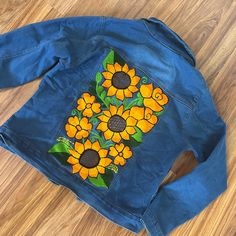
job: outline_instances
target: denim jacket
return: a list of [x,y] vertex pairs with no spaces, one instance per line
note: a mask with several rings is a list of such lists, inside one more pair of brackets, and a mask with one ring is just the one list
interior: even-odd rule
[[[56,184],[69,188],[78,200],[87,204],[112,222],[137,234],[145,228],[150,236],[167,235],[176,227],[198,214],[223,192],[227,187],[226,148],[226,125],[218,112],[206,82],[202,75],[196,67],[196,60],[192,51],[183,39],[163,22],[155,17],[130,19],[101,16],[75,16],[54,19],[30,24],[0,35],[0,89],[9,88],[24,84],[41,76],[43,77],[35,94],[0,127],[0,145],[23,159]],[[185,151],[192,151],[199,163],[191,172],[165,185],[160,185],[177,157]]]

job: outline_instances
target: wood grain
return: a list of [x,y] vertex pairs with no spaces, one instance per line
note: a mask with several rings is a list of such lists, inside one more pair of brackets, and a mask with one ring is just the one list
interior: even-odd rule
[[[128,1],[115,0],[107,1],[98,0],[94,1],[70,0],[0,0],[0,33],[4,33],[27,24],[49,19],[66,16],[87,15],[98,15],[133,18],[153,16],[162,20],[184,39],[194,51],[197,61],[197,66],[205,78],[213,95],[220,114],[227,123],[227,148],[228,190],[213,202],[207,208],[194,218],[172,231],[171,236],[236,236],[236,145],[236,77],[236,2],[232,0],[194,0],[190,1],[184,0],[174,0],[170,1],[164,0],[156,1],[152,0]],[[59,235],[100,236],[104,235],[121,236],[136,235],[112,223],[103,217],[97,212],[85,204],[77,201],[73,193],[66,188],[52,184],[41,174],[23,160],[6,150],[0,148],[0,236],[11,235]],[[4,122],[26,102],[36,91],[40,82],[40,78],[25,85],[11,89],[3,89],[0,93],[0,124]],[[163,184],[172,181],[189,172],[197,163],[192,153],[185,153],[177,159]],[[148,234],[143,230],[138,236],[144,236]]]

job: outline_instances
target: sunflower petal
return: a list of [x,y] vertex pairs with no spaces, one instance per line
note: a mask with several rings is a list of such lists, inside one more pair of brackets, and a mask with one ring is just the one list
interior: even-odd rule
[[142,86],[141,84],[140,91],[141,95],[145,98],[148,98],[152,96],[153,89],[153,85],[151,84],[143,84]]
[[96,167],[94,168],[89,169],[89,176],[92,177],[97,177],[98,175],[98,171]]
[[144,118],[144,109],[143,107],[133,106],[130,110],[130,116],[134,117],[135,119],[140,120]]
[[124,90],[122,89],[118,89],[116,93],[116,98],[123,101],[124,99]]
[[101,158],[99,164],[101,166],[105,167],[109,165],[112,161],[110,158]]
[[114,135],[112,137],[112,141],[116,142],[116,143],[120,142],[121,138],[120,134],[118,133],[114,133]]
[[73,157],[74,156],[69,156],[69,158],[67,160],[68,163],[73,164],[77,164],[78,163],[78,159]]
[[104,132],[104,136],[106,140],[110,140],[114,133],[110,130],[108,128],[108,130]]
[[140,77],[139,76],[135,76],[133,77],[132,77],[131,81],[131,85],[137,85],[139,83],[140,79]]
[[80,175],[84,180],[88,177],[89,171],[86,167],[82,167],[80,170],[79,175],[80,173]]
[[99,124],[96,129],[99,130],[103,131],[103,132],[107,130],[108,128],[107,123],[106,122],[103,122],[99,123]]
[[135,69],[133,68],[134,69],[130,69],[127,74],[131,77],[131,78],[135,76]]
[[127,63],[125,63],[122,69],[122,71],[126,72],[126,74],[129,70]]
[[109,88],[111,85],[111,80],[107,80],[107,79],[103,82],[102,86],[106,88]]
[[107,93],[107,96],[114,96],[117,90],[114,86],[110,86]]
[[99,143],[100,142],[96,141],[92,144],[92,149],[98,151],[99,151],[100,147],[101,148]]
[[163,107],[158,104],[153,98],[144,98],[144,104],[145,106],[150,108],[151,109],[156,112],[162,111],[163,109]]
[[115,73],[115,68],[113,64],[108,64],[110,63],[106,64],[107,70],[113,74]]
[[97,166],[97,168],[99,172],[99,173],[104,174],[105,172],[105,168],[102,166]]
[[122,69],[120,64],[116,62],[114,65],[116,72],[119,71],[123,70]]
[[79,142],[75,142],[75,150],[80,154],[82,154],[84,151],[84,145],[83,144]]
[[85,150],[90,149],[92,147],[92,143],[91,142],[89,139],[87,139],[84,144]]
[[98,152],[100,157],[103,158],[105,158],[107,156],[108,152],[108,150],[104,149],[100,149]]
[[107,71],[103,71],[105,72],[102,72],[102,76],[103,75],[105,79],[110,80],[112,79],[113,74]]
[[126,122],[127,126],[135,126],[137,122],[137,121],[133,116],[132,118],[131,116],[127,118]]
[[124,92],[125,97],[127,97],[131,98],[133,95],[131,91],[127,89],[125,89]]
[[76,164],[72,166],[72,173],[76,173],[79,172],[82,167],[80,164]]
[[154,125],[149,122],[145,120],[140,120],[142,121],[138,121],[137,126],[139,128],[143,131],[142,132],[146,133],[150,131],[153,127]]
[[74,157],[79,159],[80,158],[80,154],[76,151],[72,149],[70,149],[68,150],[70,154]]

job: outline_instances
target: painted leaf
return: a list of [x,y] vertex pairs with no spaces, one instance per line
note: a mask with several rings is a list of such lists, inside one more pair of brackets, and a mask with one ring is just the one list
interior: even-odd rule
[[113,172],[111,170],[107,169],[106,170],[105,174],[98,174],[98,176],[96,178],[88,177],[89,181],[94,185],[98,187],[103,187],[108,188],[113,178]]
[[98,85],[101,81],[103,77],[101,73],[99,72],[97,72],[96,75],[96,81]]
[[117,62],[121,65],[123,66],[126,62],[118,53],[115,53],[115,62]]
[[142,142],[142,132],[139,128],[135,127],[136,133],[131,136],[138,142]]
[[114,52],[112,49],[110,52],[104,60],[103,63],[103,67],[106,71],[107,69],[106,65],[109,64],[114,64]]
[[51,147],[48,151],[48,153],[52,154],[55,158],[56,157],[59,162],[63,165],[70,165],[67,161],[67,160],[70,155],[69,151],[68,150],[70,147],[64,143],[63,142],[59,142],[57,143]]

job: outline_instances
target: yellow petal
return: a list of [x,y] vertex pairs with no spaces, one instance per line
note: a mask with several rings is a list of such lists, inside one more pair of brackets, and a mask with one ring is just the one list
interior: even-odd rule
[[153,85],[151,84],[143,84],[142,86],[141,84],[140,91],[141,95],[145,98],[148,98],[152,96],[153,89]]
[[153,115],[153,111],[149,108],[146,108],[145,110],[145,114],[144,119],[145,119],[151,123],[152,124],[156,124],[158,120],[157,116]]
[[114,161],[114,164],[123,166],[126,162],[126,161],[123,157],[117,156]]
[[151,109],[156,112],[158,112],[162,110],[163,110],[163,106],[162,108],[153,98],[144,98],[144,104],[145,106],[150,108]]
[[82,154],[84,151],[84,145],[82,143],[76,142],[75,143],[75,149],[78,153]]
[[125,129],[124,131],[123,131],[120,133],[121,137],[125,140],[129,140],[130,139],[129,135],[126,131]]
[[80,123],[79,123],[82,128],[82,129],[86,129],[88,124],[88,119],[85,117],[83,117],[80,121]]
[[69,158],[67,160],[68,163],[73,164],[77,164],[78,163],[78,159],[73,157],[74,156],[69,156]]
[[80,175],[84,180],[88,177],[89,171],[86,167],[82,167],[80,170],[79,175],[80,173]]
[[111,80],[105,80],[102,85],[104,87],[109,88],[111,85]]
[[100,107],[102,106],[98,103],[94,103],[93,102],[92,107],[93,112],[98,113],[101,111]]
[[140,77],[139,76],[135,76],[133,77],[132,77],[131,81],[131,85],[137,85],[139,83],[140,79]]
[[143,107],[133,106],[130,110],[130,116],[134,117],[135,119],[140,120],[144,118],[144,109]]
[[101,158],[99,164],[101,166],[105,167],[109,165],[112,161],[110,158]]
[[100,115],[99,117],[98,115],[98,119],[105,122],[108,122],[109,119],[110,118],[104,115]]
[[99,123],[99,124],[96,129],[99,130],[103,131],[103,132],[107,130],[108,128],[107,123],[106,122],[103,122]]
[[135,69],[133,68],[134,69],[130,69],[127,74],[131,77],[131,78],[135,76]]
[[125,97],[130,97],[130,99],[133,95],[131,91],[127,89],[125,89],[124,92]]
[[126,129],[124,130],[126,130],[128,134],[132,135],[132,134],[136,133],[136,131],[134,127],[126,127]]
[[99,151],[100,147],[101,148],[99,143],[100,142],[96,141],[92,144],[92,149],[98,151]]
[[110,147],[109,155],[113,156],[114,157],[118,155],[118,154],[117,150],[113,147]]
[[103,114],[108,117],[111,117],[111,115],[110,111],[106,110],[102,112],[104,113]]
[[132,156],[132,152],[128,146],[126,146],[123,151],[123,157],[126,159],[130,158]]
[[91,142],[89,139],[87,139],[84,144],[85,150],[90,149],[92,147],[92,143]]
[[137,123],[137,127],[139,127],[142,131],[142,132],[146,133],[150,131],[153,127],[154,125],[145,120],[142,120]]
[[80,139],[88,137],[89,133],[89,132],[85,130],[80,130],[82,131],[78,131],[75,137],[77,138],[75,139]]
[[112,79],[113,74],[107,71],[103,71],[105,72],[102,72],[102,76],[103,75],[105,79],[110,80]]
[[67,136],[71,138],[73,138],[75,135],[77,131],[77,130],[74,126],[67,124],[65,125],[65,129],[67,132]]
[[127,73],[129,69],[127,63],[125,63],[122,69],[122,71],[123,71]]
[[114,86],[110,86],[112,87],[109,87],[107,94],[107,96],[114,96],[117,90]]
[[117,111],[117,115],[122,116],[124,108],[123,104],[122,106],[121,104]]
[[125,147],[123,143],[119,143],[121,144],[116,144],[115,147],[119,153],[120,152],[125,148],[123,147]]
[[72,173],[76,173],[79,172],[82,167],[80,164],[76,164],[72,166]]
[[99,173],[104,174],[105,172],[105,168],[102,166],[97,166],[97,168],[99,172]]
[[139,89],[135,86],[131,85],[127,88],[132,92],[137,92],[138,90]]
[[122,115],[122,118],[126,119],[125,120],[129,117],[130,113],[130,110],[126,110]]
[[112,136],[112,141],[116,142],[116,143],[120,142],[121,138],[120,134],[118,133],[114,133],[113,138]]
[[110,110],[111,115],[115,115],[117,113],[117,109],[116,106],[110,104],[109,110]]
[[83,95],[82,95],[87,105],[88,103],[91,104],[95,101],[95,96],[92,95],[92,96],[88,93],[83,93]]
[[68,123],[74,126],[76,126],[80,123],[78,117],[76,116],[72,117],[69,117],[68,119]]
[[123,70],[122,69],[120,64],[116,62],[114,65],[116,72],[119,71]]
[[80,111],[85,109],[86,105],[86,104],[83,98],[81,98],[77,100],[77,105],[78,103],[77,109]]
[[98,175],[98,171],[96,167],[94,168],[89,169],[89,176],[92,177],[97,177]]
[[91,108],[87,108],[83,111],[83,115],[89,117],[90,117],[94,114],[93,113]]
[[137,122],[137,121],[133,116],[132,118],[131,116],[127,118],[126,123],[127,126],[135,126]]
[[117,100],[118,99],[123,101],[124,99],[124,90],[120,89],[118,89],[116,93]]
[[100,149],[98,152],[100,157],[103,158],[105,158],[107,156],[108,152],[108,150],[104,149]]
[[104,132],[104,136],[106,140],[110,140],[114,133],[110,130],[108,128],[108,130]]
[[74,157],[79,159],[80,158],[80,154],[76,151],[72,149],[70,149],[68,150],[70,154]]
[[110,63],[106,64],[107,70],[113,74],[115,73],[115,69],[113,64],[108,64]]

